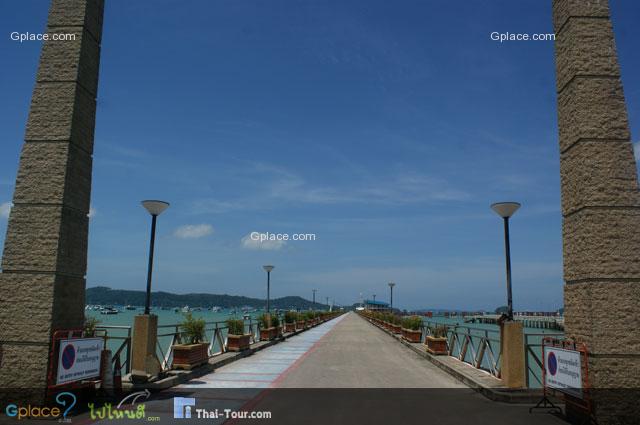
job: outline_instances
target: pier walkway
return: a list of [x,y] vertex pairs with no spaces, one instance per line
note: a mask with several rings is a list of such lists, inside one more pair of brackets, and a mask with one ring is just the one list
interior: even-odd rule
[[[237,411],[269,412],[271,419],[227,421],[224,417],[206,419],[206,423],[317,424],[422,424],[426,423],[451,424],[473,423],[486,424],[550,425],[566,423],[555,417],[543,413],[528,414],[528,406],[493,402],[458,381],[356,314],[347,313],[278,344],[219,368],[213,372],[179,386],[152,395],[145,403],[146,414],[161,418],[162,423],[185,423],[184,419],[174,419],[174,396],[192,400],[191,417],[198,421],[198,410],[211,412],[226,409]],[[97,423],[84,415],[74,423]]]

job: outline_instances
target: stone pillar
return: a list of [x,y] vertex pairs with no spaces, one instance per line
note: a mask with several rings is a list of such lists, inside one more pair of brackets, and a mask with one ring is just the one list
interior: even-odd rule
[[565,327],[567,336],[585,342],[590,351],[589,372],[592,385],[596,388],[596,416],[600,424],[613,423],[627,415],[639,417],[637,407],[631,403],[625,407],[605,399],[603,395],[624,395],[618,389],[640,388],[640,330],[639,326],[640,284],[640,194],[614,37],[607,0],[553,0],[556,61],[563,226]]
[[49,11],[47,33],[74,34],[75,40],[52,40],[44,42],[30,109],[13,199],[14,206],[10,214],[5,242],[0,280],[0,388],[7,390],[21,388],[20,395],[33,389],[34,399],[42,399],[46,385],[50,344],[52,332],[58,329],[82,327],[84,319],[85,283],[87,256],[88,223],[92,170],[92,159],[103,12],[103,0],[53,0]]
[[150,377],[158,375],[161,370],[161,366],[156,355],[158,318],[156,315],[148,315],[144,314],[135,316],[132,339],[132,368],[131,379],[135,382],[146,382]]
[[501,379],[506,387],[513,388],[522,388],[526,387],[526,371],[524,343],[523,323],[514,321],[508,321],[502,323],[500,327],[501,356]]

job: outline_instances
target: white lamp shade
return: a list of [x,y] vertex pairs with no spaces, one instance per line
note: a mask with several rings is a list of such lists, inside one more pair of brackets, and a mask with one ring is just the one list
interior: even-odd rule
[[156,216],[160,215],[162,212],[168,208],[170,204],[166,202],[157,200],[146,200],[141,202],[143,206],[151,215]]
[[491,204],[491,208],[499,215],[504,218],[509,218],[520,208],[521,204],[516,202],[501,202],[497,203]]
[[272,265],[264,265],[263,268],[266,272],[271,272],[274,268],[274,266]]
[[392,282],[390,282],[387,284],[391,287],[394,287],[396,284]]

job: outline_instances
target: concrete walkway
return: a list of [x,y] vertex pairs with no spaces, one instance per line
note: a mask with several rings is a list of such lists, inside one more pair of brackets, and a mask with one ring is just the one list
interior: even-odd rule
[[[556,425],[566,423],[555,417],[543,413],[528,414],[528,406],[493,402],[465,386],[390,336],[382,332],[354,313],[348,313],[280,343],[220,368],[209,374],[183,385],[152,395],[145,403],[146,415],[166,423],[187,423],[192,421],[174,417],[174,401],[181,400],[190,405],[191,420],[209,423],[276,424],[414,424],[435,423],[446,425],[473,423],[480,424]],[[224,409],[240,412],[268,412],[272,419],[226,419]],[[94,423],[86,416],[73,420],[76,424]],[[120,423],[114,420],[99,423]]]

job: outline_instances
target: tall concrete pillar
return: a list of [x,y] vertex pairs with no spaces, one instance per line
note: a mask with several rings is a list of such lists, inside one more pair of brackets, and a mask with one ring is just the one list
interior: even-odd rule
[[622,406],[624,396],[617,400],[605,400],[604,395],[626,395],[613,389],[640,388],[640,194],[614,37],[607,0],[553,0],[556,60],[563,226],[565,327],[567,335],[586,343],[591,353],[589,360],[589,375],[594,388],[613,390],[596,392],[596,413],[600,423],[618,423],[619,418],[639,414],[635,405]]
[[104,0],[52,0],[48,17],[47,34],[75,34],[75,40],[46,40],[42,49],[35,87],[33,93],[13,199],[14,206],[10,214],[4,248],[0,278],[0,389],[7,390],[18,388],[31,389],[38,399],[44,395],[48,369],[48,358],[52,332],[58,329],[82,327],[84,319],[85,281],[87,257],[88,223],[92,170],[92,158]]

